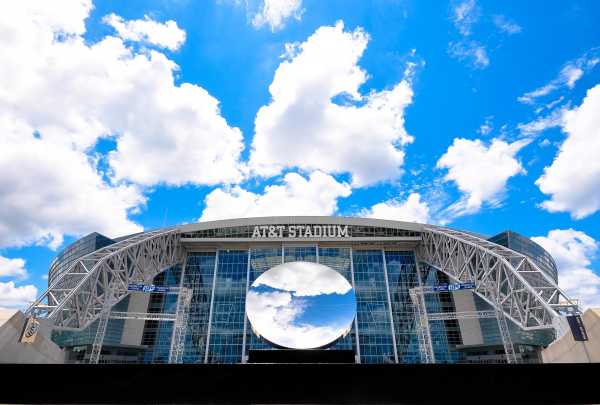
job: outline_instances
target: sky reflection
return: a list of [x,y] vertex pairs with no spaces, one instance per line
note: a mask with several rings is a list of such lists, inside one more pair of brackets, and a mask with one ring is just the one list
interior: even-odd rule
[[246,304],[248,318],[254,331],[268,341],[279,346],[292,349],[309,349],[327,346],[349,331],[356,313],[356,300],[354,291],[349,282],[339,273],[325,265],[308,262],[289,262],[274,267],[259,276],[252,285],[247,295]]

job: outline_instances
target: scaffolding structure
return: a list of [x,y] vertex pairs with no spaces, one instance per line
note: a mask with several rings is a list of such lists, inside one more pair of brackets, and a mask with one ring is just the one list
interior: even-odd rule
[[435,358],[429,324],[430,321],[438,321],[468,319],[496,318],[498,323],[501,339],[503,344],[507,362],[511,364],[518,362],[508,327],[507,321],[502,311],[497,309],[486,311],[468,311],[454,312],[428,313],[425,301],[425,294],[439,293],[433,287],[429,286],[410,288],[410,295],[414,305],[415,311],[415,320],[421,358],[424,363],[435,363]]
[[169,363],[177,363],[181,362],[184,346],[185,336],[187,328],[187,322],[189,315],[189,309],[192,293],[190,289],[181,287],[169,290],[166,294],[175,293],[178,295],[177,305],[175,313],[153,313],[131,312],[111,311],[112,308],[111,301],[107,300],[104,308],[99,318],[98,326],[95,335],[89,360],[89,364],[99,364],[100,357],[109,319],[132,319],[139,320],[170,321],[174,322],[171,349],[169,355]]

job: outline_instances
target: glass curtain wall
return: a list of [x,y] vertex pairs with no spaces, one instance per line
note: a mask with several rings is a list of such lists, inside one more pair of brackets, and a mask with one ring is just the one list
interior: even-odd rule
[[203,363],[205,358],[205,352],[206,348],[211,299],[216,259],[216,252],[196,252],[188,254],[184,275],[183,286],[192,290],[192,296],[190,304],[188,323],[186,333],[183,360],[184,363]]
[[419,286],[414,254],[412,251],[386,251],[385,255],[391,301],[392,313],[393,318],[396,344],[399,363],[420,363],[421,361],[418,339],[415,328],[415,324],[414,307],[410,295],[410,289]]
[[[299,260],[322,263],[341,273],[355,288],[357,303],[357,318],[350,333],[333,345],[331,349],[355,349],[361,363],[395,363],[397,354],[399,363],[417,363],[421,361],[414,320],[414,308],[408,290],[419,285],[413,251],[353,250],[347,247],[287,246],[276,245],[243,250],[221,250],[217,252],[195,252],[188,255],[186,267],[181,285],[193,290],[183,359],[184,363],[238,363],[246,361],[249,350],[273,350],[272,346],[254,334],[245,315],[245,302],[247,289],[262,273],[281,263]],[[149,347],[144,360],[148,362],[168,362],[173,322],[147,321],[142,342]],[[450,348],[461,342],[457,321],[432,321],[430,327],[437,362],[456,362],[458,354]],[[151,294],[149,312],[175,312],[177,298],[176,294]],[[438,312],[454,309],[450,294],[427,294],[428,312]],[[155,285],[180,286],[181,268],[177,266],[156,277]],[[422,273],[424,282],[429,285],[445,282],[435,271],[426,270]]]
[[353,257],[355,289],[357,300],[357,318],[358,324],[360,357],[361,363],[395,363],[395,357],[393,344],[392,327],[389,314],[389,304],[384,269],[384,255],[382,250],[353,250]]
[[244,329],[246,290],[247,286],[248,250],[220,250],[218,253],[217,268],[212,309],[212,315],[209,327],[209,349],[207,359],[207,363],[242,363],[242,353]]
[[[168,363],[173,327],[173,321],[156,321],[148,320],[145,324],[144,331],[142,338],[142,344],[149,347],[144,356],[144,362],[149,363]],[[152,293],[149,300],[148,312],[159,313],[176,313],[177,294],[172,294]],[[154,285],[170,287],[178,287],[180,282],[181,274],[181,266],[177,265],[157,275],[154,280]]]

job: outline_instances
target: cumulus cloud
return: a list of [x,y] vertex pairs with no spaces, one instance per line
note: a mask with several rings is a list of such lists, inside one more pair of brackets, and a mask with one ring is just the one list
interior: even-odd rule
[[32,285],[16,286],[12,280],[8,282],[0,282],[0,307],[11,308],[22,308],[28,305],[36,299],[37,293],[36,287]]
[[486,49],[482,44],[476,41],[461,40],[461,41],[450,43],[448,51],[451,56],[459,60],[468,62],[474,69],[482,69],[488,66],[490,62]]
[[12,259],[0,256],[0,277],[16,277],[22,279],[27,277],[27,272],[25,268],[25,260],[18,258]]
[[509,19],[503,15],[497,15],[492,18],[494,23],[498,28],[499,30],[510,35],[516,34],[522,32],[522,27],[515,22]]
[[403,201],[393,199],[375,204],[370,209],[362,210],[361,216],[372,218],[392,220],[425,223],[430,222],[430,209],[427,202],[421,200],[421,195],[418,193],[412,193]]
[[44,140],[71,146],[78,151],[85,151],[94,146],[98,139],[110,135],[115,136],[116,148],[109,156],[114,179],[125,179],[145,185],[161,183],[180,185],[185,183],[206,184],[235,181],[240,178],[239,155],[243,145],[240,129],[230,127],[220,114],[218,101],[199,86],[186,83],[175,85],[174,74],[178,67],[162,53],[154,50],[137,51],[125,45],[121,38],[108,36],[90,44],[83,39],[85,20],[92,6],[90,1],[53,2],[51,7],[44,2],[23,1],[3,3],[0,13],[0,77],[0,112],[5,112],[10,120],[26,122]]
[[600,52],[598,48],[593,48],[577,59],[567,62],[560,71],[559,75],[548,83],[532,91],[526,93],[519,97],[518,101],[525,104],[535,104],[539,98],[542,98],[560,89],[572,89],[580,78],[596,66],[600,61]]
[[598,251],[598,242],[583,232],[570,229],[556,229],[551,231],[545,236],[531,237],[532,240],[540,245],[550,253],[556,261],[559,272],[559,285],[567,294],[570,298],[579,299],[583,307],[600,307],[600,278],[590,266]]
[[535,183],[544,194],[550,195],[550,199],[543,202],[540,206],[551,212],[569,212],[573,218],[578,219],[583,218],[592,214],[600,209],[600,144],[600,84],[588,90],[585,98],[580,106],[565,113],[563,117],[562,130],[568,134],[551,165],[545,168],[543,174]]
[[145,198],[137,187],[129,185],[112,185],[103,180],[95,165],[86,155],[67,146],[36,138],[32,134],[33,129],[25,125],[13,127],[0,117],[0,128],[5,131],[0,134],[0,246],[19,246],[35,243],[48,244],[52,249],[60,246],[64,234],[79,235],[96,230],[112,237],[141,231],[142,227],[129,219],[127,214],[145,204]]
[[336,181],[332,176],[317,171],[312,173],[306,178],[296,173],[289,173],[284,176],[282,184],[274,184],[267,186],[262,194],[254,193],[237,186],[230,188],[218,188],[209,193],[205,199],[205,206],[200,221],[204,221],[237,217],[246,217],[284,215],[333,215],[337,209],[337,199],[351,195],[351,189],[349,185]]
[[260,108],[255,119],[255,131],[249,165],[253,172],[262,176],[274,176],[286,167],[298,167],[309,171],[320,170],[330,173],[351,173],[353,186],[362,186],[384,180],[395,178],[401,175],[404,158],[402,147],[414,140],[404,129],[404,108],[411,103],[413,93],[408,81],[401,81],[388,90],[361,95],[358,88],[367,80],[367,73],[357,64],[367,45],[368,35],[360,28],[345,32],[343,23],[339,22],[334,26],[321,27],[302,44],[288,44],[285,59],[278,68],[269,89],[272,99],[269,104]]
[[131,41],[144,42],[174,51],[178,49],[185,41],[186,35],[185,31],[179,28],[176,22],[172,20],[162,23],[155,21],[148,16],[146,16],[142,19],[125,21],[121,16],[111,14],[104,17],[103,21],[114,28],[122,39]]
[[516,157],[517,152],[529,142],[524,140],[509,143],[498,139],[493,139],[489,147],[480,140],[470,140],[459,138],[455,138],[452,144],[436,164],[438,168],[449,169],[444,178],[447,182],[452,180],[464,195],[461,200],[449,208],[454,215],[462,215],[477,212],[485,202],[494,204],[499,202],[501,195],[505,189],[507,181],[511,177],[525,172],[521,164]]
[[253,26],[259,28],[265,25],[269,25],[272,31],[276,31],[282,29],[289,18],[295,18],[296,20],[300,20],[303,12],[302,5],[302,0],[263,0],[262,7],[260,11],[254,15],[252,22]]
[[[128,219],[128,214],[142,206],[145,200],[139,188],[131,183],[147,186],[164,183],[172,185],[235,182],[241,178],[239,156],[243,146],[240,129],[230,127],[220,114],[218,101],[199,86],[186,83],[175,85],[176,64],[159,51],[129,48],[120,37],[107,36],[94,43],[84,40],[85,22],[92,8],[91,0],[43,2],[39,1],[5,2],[0,7],[0,157],[0,246],[19,245],[36,242],[58,247],[64,234],[80,234],[95,230],[114,235],[139,231],[141,227]],[[141,40],[167,44],[136,23],[132,24],[115,16],[110,20],[139,31]],[[113,139],[116,146],[108,155],[99,159],[92,150],[99,140],[107,137]],[[168,47],[178,42],[168,42]]]

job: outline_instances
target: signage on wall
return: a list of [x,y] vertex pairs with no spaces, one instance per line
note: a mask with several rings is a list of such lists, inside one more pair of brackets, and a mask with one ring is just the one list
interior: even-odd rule
[[475,287],[475,283],[471,282],[466,283],[443,284],[442,284],[435,286],[433,286],[433,291],[440,292],[448,292],[469,289],[474,289]]
[[263,225],[261,226],[254,226],[252,238],[256,239],[269,238],[339,238],[348,238],[350,237],[348,225],[270,225],[272,226]]
[[166,293],[170,290],[169,289],[168,287],[152,285],[138,284],[129,284],[128,287],[128,291],[134,291],[150,293]]
[[34,343],[38,332],[40,327],[40,322],[30,316],[27,321],[24,328],[20,341],[22,343],[30,344]]

